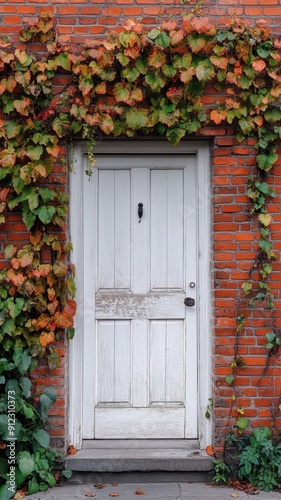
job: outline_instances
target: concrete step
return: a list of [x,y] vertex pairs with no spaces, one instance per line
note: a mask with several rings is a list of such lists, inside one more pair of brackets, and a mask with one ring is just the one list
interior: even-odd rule
[[189,473],[190,481],[196,481],[196,477],[201,478],[200,480],[210,479],[213,466],[213,459],[207,455],[205,451],[199,449],[197,441],[190,440],[94,440],[92,441],[85,441],[81,450],[74,455],[68,457],[66,461],[66,468],[71,469],[76,475],[83,472],[90,473],[122,473],[120,474],[138,472],[149,476],[151,472],[158,473],[160,480],[163,480],[163,473],[185,473]]

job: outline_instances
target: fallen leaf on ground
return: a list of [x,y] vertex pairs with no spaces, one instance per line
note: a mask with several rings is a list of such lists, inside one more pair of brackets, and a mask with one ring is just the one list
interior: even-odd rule
[[26,497],[26,491],[24,490],[18,490],[13,498],[16,500],[20,500]]
[[232,495],[231,493],[231,497],[236,498],[240,497],[239,496],[237,493],[233,493]]
[[135,494],[139,495],[143,495],[146,493],[144,491],[139,488],[135,491]]
[[68,448],[67,453],[67,455],[73,455],[77,453],[79,451],[72,445],[71,444]]
[[88,492],[84,495],[87,497],[95,497],[96,496],[95,493],[91,492]]
[[113,484],[112,482],[112,486],[118,486],[119,484],[114,482]]
[[112,492],[112,493],[108,495],[111,497],[118,497],[119,495],[119,493],[117,492]]
[[206,453],[210,456],[214,456],[214,450],[212,446],[210,445],[206,447]]
[[105,485],[101,483],[97,483],[93,485],[98,489],[102,489],[105,488]]

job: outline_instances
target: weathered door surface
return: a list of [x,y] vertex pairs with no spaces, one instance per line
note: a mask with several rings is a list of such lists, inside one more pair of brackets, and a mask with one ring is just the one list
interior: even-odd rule
[[184,300],[187,296],[196,299],[197,261],[196,189],[195,156],[147,155],[97,156],[97,167],[94,173],[93,194],[96,198],[96,214],[88,214],[92,222],[92,230],[96,232],[96,271],[95,324],[93,335],[95,339],[95,398],[94,439],[197,438],[197,354],[196,305],[185,306]]

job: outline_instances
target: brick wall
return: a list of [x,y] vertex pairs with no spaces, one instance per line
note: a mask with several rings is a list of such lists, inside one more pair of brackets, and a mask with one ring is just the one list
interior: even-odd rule
[[[267,359],[264,346],[266,342],[264,335],[272,326],[281,327],[281,298],[280,294],[281,263],[277,260],[271,286],[276,292],[277,299],[276,308],[273,314],[260,309],[248,310],[241,295],[241,283],[246,280],[254,258],[257,245],[255,238],[256,227],[249,217],[250,206],[246,194],[246,180],[255,168],[255,156],[254,141],[250,140],[245,144],[238,144],[231,129],[219,126],[202,130],[201,137],[212,138],[213,216],[213,251],[214,343],[213,362],[214,376],[214,444],[221,451],[226,427],[233,423],[236,411],[231,409],[232,390],[225,382],[225,376],[231,373],[230,365],[236,352],[241,355],[246,365],[246,369],[238,368],[236,381],[237,399],[233,407],[244,407],[246,416],[251,419],[251,426],[281,424],[280,414],[277,410],[281,391],[281,362],[275,357]],[[98,0],[87,1],[83,0],[37,1],[29,0],[15,1],[0,0],[0,35],[9,35],[16,41],[16,32],[21,29],[24,18],[37,16],[43,11],[52,11],[57,20],[59,33],[71,35],[74,42],[79,43],[90,37],[106,36],[111,29],[120,29],[125,18],[139,18],[146,24],[157,25],[163,17],[178,17],[194,8],[194,2],[181,4],[178,0],[162,0],[158,2],[151,0],[109,0],[105,2]],[[233,0],[202,1],[202,14],[215,19],[222,26],[235,14],[252,22],[261,18],[274,28],[275,33],[281,33],[281,9],[280,0],[239,0],[233,8]],[[67,360],[65,339],[60,340],[59,351],[62,356],[60,369],[53,371],[43,364],[34,375],[39,386],[55,386],[58,391],[58,400],[51,411],[55,443],[61,448],[66,441],[67,429]],[[272,180],[277,191],[277,198],[270,203],[269,211],[273,216],[272,228],[276,252],[281,251],[281,220],[280,207],[281,185],[281,158],[274,168],[275,175]],[[16,216],[11,214],[0,235],[1,245],[25,241],[24,227]],[[246,328],[236,338],[236,306],[239,302],[241,310],[249,319]],[[67,187],[66,167],[59,165],[52,175],[51,182]],[[211,105],[217,97],[211,92],[206,95],[206,104]]]

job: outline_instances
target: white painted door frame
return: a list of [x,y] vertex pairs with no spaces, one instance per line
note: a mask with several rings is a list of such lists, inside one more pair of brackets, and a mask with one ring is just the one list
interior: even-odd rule
[[[74,165],[74,170],[70,175],[70,191],[71,195],[70,212],[70,222],[71,240],[74,246],[72,260],[76,267],[77,301],[77,312],[75,320],[76,333],[74,339],[69,344],[69,362],[70,370],[69,375],[70,395],[69,432],[69,443],[80,449],[82,445],[82,437],[91,433],[93,423],[83,415],[83,404],[89,408],[88,414],[94,411],[94,393],[89,388],[95,379],[93,358],[94,349],[91,324],[94,312],[95,283],[90,279],[95,273],[95,256],[96,236],[94,232],[86,235],[84,212],[95,213],[94,197],[86,194],[89,190],[89,181],[85,173],[87,166],[87,160],[85,143],[78,143],[75,148]],[[198,309],[198,365],[199,369],[198,378],[198,401],[193,402],[198,405],[199,444],[202,449],[211,442],[211,429],[210,422],[204,417],[211,391],[210,363],[211,355],[210,328],[211,311],[210,306],[210,190],[209,184],[210,174],[209,146],[207,142],[183,142],[175,148],[167,142],[157,141],[104,141],[96,147],[95,154],[141,154],[152,155],[167,154],[196,155],[197,193],[195,206],[188,209],[186,216],[197,217],[198,243],[198,296],[199,300]],[[87,268],[83,263],[87,261]]]

